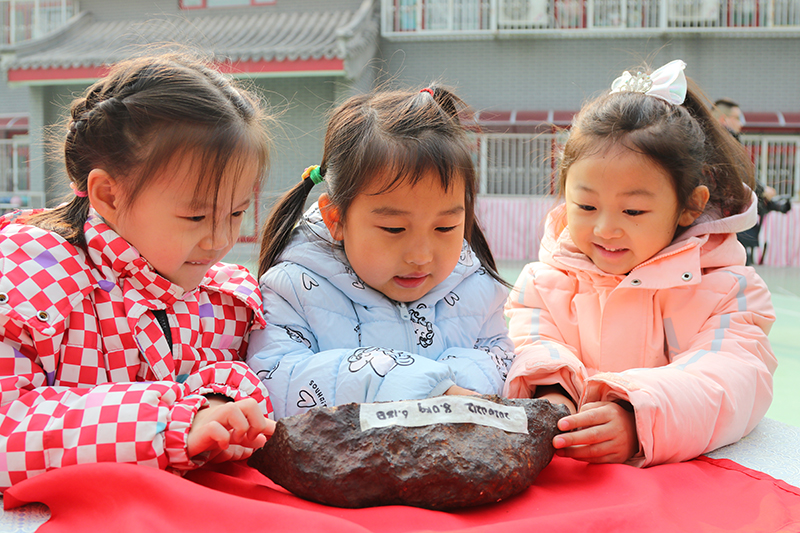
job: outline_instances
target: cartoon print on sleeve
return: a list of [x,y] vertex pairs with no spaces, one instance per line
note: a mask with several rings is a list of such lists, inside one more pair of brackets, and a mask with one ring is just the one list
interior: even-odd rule
[[378,376],[383,377],[396,366],[406,366],[410,365],[414,362],[414,358],[409,354],[396,352],[390,349],[383,349],[374,347],[358,348],[348,359],[350,372],[357,372],[369,364]]
[[260,370],[257,372],[257,376],[262,380],[267,380],[272,379],[272,377],[280,365],[280,360],[270,369]]
[[310,380],[307,387],[304,387],[299,390],[299,397],[296,404],[298,408],[312,408],[318,405],[323,406],[327,406],[327,401],[320,385],[313,380]]
[[415,332],[418,337],[418,345],[424,348],[430,347],[433,343],[434,335],[435,337],[432,324],[417,310],[427,308],[426,304],[419,304],[416,309],[410,309],[408,310],[411,322],[415,324]]
[[302,332],[288,327],[289,326],[283,326],[283,329],[285,329],[289,338],[299,343],[304,344],[307,348],[311,348],[311,343],[308,339],[303,336]]
[[514,359],[514,353],[505,351],[498,347],[491,347],[474,345],[474,348],[482,350],[488,353],[495,364],[504,381],[506,379],[508,371]]
[[301,389],[299,392],[299,398],[297,402],[297,408],[311,408],[317,405],[315,400],[312,394],[305,389]]

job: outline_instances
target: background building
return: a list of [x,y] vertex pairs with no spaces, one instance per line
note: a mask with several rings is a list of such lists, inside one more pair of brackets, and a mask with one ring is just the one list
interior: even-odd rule
[[[304,167],[319,162],[327,110],[343,97],[378,86],[423,86],[434,80],[450,85],[477,111],[474,119],[484,132],[476,136],[476,161],[481,177],[480,213],[490,241],[501,259],[535,258],[540,217],[552,204],[552,147],[560,140],[552,125],[566,125],[582,102],[607,88],[616,76],[645,62],[656,67],[678,57],[688,63],[687,71],[713,99],[727,96],[739,102],[747,119],[744,141],[751,151],[761,179],[797,200],[800,181],[800,0],[131,0],[0,0],[0,49],[5,83],[0,83],[0,207],[53,205],[67,192],[59,163],[49,159],[44,133],[60,120],[71,98],[104,73],[110,63],[141,51],[143,46],[175,42],[209,51],[222,69],[252,81],[280,116],[272,173],[259,194],[260,213],[253,213],[245,236],[252,238],[270,203],[297,181]],[[800,213],[796,206],[789,215],[769,215],[764,236],[773,243],[764,260],[779,266],[800,264]]]

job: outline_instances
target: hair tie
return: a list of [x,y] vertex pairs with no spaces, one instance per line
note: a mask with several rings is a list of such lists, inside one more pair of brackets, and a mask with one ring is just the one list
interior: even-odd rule
[[320,172],[320,165],[314,165],[305,169],[302,175],[302,179],[305,180],[309,178],[314,185],[321,183],[324,179]]
[[683,71],[687,64],[681,60],[674,60],[649,74],[639,72],[634,76],[626,71],[612,83],[611,93],[624,92],[637,92],[656,97],[674,105],[681,105],[685,100],[687,89],[687,82]]
[[425,92],[429,93],[432,97],[434,97],[434,93],[433,89],[429,88],[424,88],[419,91],[421,92]]
[[84,191],[79,190],[74,182],[70,182],[70,187],[72,190],[75,196],[82,198],[88,197],[88,193]]

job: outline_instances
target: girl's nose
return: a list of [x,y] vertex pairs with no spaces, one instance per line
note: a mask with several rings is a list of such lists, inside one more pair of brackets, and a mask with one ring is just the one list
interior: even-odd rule
[[422,238],[414,241],[408,248],[405,253],[405,261],[408,263],[420,266],[425,265],[431,262],[433,258],[433,250],[430,242],[426,239]]
[[614,218],[610,216],[600,216],[596,221],[594,228],[594,232],[595,236],[605,239],[620,237],[622,233],[621,229]]
[[209,234],[200,242],[200,247],[209,250],[221,250],[227,247],[231,241],[231,229],[224,224],[217,223],[214,227],[209,230]]

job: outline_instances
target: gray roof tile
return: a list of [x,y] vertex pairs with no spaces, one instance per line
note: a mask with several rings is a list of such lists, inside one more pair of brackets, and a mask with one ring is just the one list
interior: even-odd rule
[[265,12],[238,15],[170,16],[154,16],[141,20],[94,21],[90,13],[84,12],[73,19],[66,27],[44,38],[18,47],[14,58],[6,60],[4,66],[9,69],[94,67],[110,64],[142,50],[145,45],[175,43],[197,47],[210,52],[217,61],[271,61],[321,59],[348,59],[376,46],[379,31],[378,22],[373,14],[370,3],[366,2],[360,10],[346,11],[275,13]]

